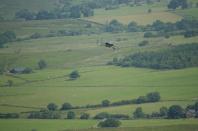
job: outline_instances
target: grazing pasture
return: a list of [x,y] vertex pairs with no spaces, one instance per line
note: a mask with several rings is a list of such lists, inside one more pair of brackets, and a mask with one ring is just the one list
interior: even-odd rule
[[[182,30],[170,32],[175,35],[166,36],[159,36],[148,38],[143,37],[145,32],[126,32],[127,24],[134,20],[139,25],[144,25],[151,24],[157,20],[174,23],[184,18],[191,19],[197,19],[197,8],[193,7],[185,10],[177,9],[174,11],[167,9],[168,0],[162,0],[153,4],[131,5],[120,4],[118,8],[107,10],[103,8],[94,9],[95,13],[93,17],[81,17],[80,19],[38,20],[33,20],[27,21],[14,19],[14,13],[19,10],[27,8],[32,11],[47,10],[52,10],[59,4],[58,0],[17,0],[0,0],[0,15],[7,20],[0,20],[0,33],[10,30],[16,33],[18,39],[12,42],[6,43],[0,49],[0,69],[4,71],[0,76],[0,113],[19,113],[19,119],[0,119],[0,130],[5,131],[86,131],[165,131],[194,131],[198,130],[198,119],[180,119],[176,120],[160,119],[147,119],[133,120],[132,116],[137,107],[142,107],[144,113],[158,112],[162,106],[169,107],[173,105],[179,105],[184,108],[190,104],[194,104],[198,99],[198,67],[169,70],[159,70],[144,68],[131,67],[125,68],[107,64],[115,58],[121,59],[130,54],[141,52],[158,52],[175,47],[177,45],[189,44],[198,42],[198,36],[193,36],[186,39],[182,34]],[[113,102],[124,100],[136,99],[140,96],[144,96],[152,92],[159,92],[161,97],[160,101],[154,103],[134,104],[119,106],[71,109],[76,115],[76,119],[72,120],[65,120],[68,110],[61,110],[53,111],[62,115],[59,120],[27,119],[28,113],[42,110],[50,103],[55,103],[60,109],[63,103],[67,102],[75,106],[82,106],[100,104],[104,99]],[[121,120],[122,124],[120,128],[105,128],[101,129],[96,127],[99,121],[92,119],[97,113],[106,112],[112,114],[124,114],[130,116],[130,120]],[[106,33],[104,25],[111,21],[113,18],[124,24],[124,31],[117,33]],[[28,74],[12,74],[8,71],[14,68],[29,68],[33,71]],[[72,71],[78,71],[80,77],[74,80],[69,77]],[[80,120],[80,114],[87,113],[92,117],[88,120]],[[39,69],[38,62],[42,60],[46,62],[46,68]],[[36,33],[40,34],[42,37],[35,39],[29,37]],[[104,43],[112,43],[116,48],[108,48]],[[68,36],[66,31],[71,31],[78,34]],[[147,45],[141,46],[139,45],[146,40]],[[196,0],[189,0],[188,2],[196,3]],[[76,3],[83,2],[75,0]],[[55,36],[48,36],[52,34]],[[57,34],[63,32],[63,34]]]
[[[153,21],[160,20],[164,22],[175,22],[182,19],[182,16],[177,15],[168,11],[169,10],[165,7],[165,3],[161,2],[163,3],[156,3],[151,5],[133,6],[134,7],[126,6],[122,6],[117,9],[112,10],[98,9],[95,11],[95,15],[93,17],[85,18],[91,21],[102,23],[104,24],[111,21],[113,19],[115,19],[123,23],[123,24],[127,24],[131,22],[132,21],[134,21],[141,25],[153,24],[151,23],[155,22]],[[150,9],[153,11],[150,13],[148,13],[148,9]]]

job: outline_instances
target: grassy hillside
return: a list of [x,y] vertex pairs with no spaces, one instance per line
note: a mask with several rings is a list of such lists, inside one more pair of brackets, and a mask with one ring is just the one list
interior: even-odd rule
[[[146,47],[139,47],[138,43],[143,40],[142,35],[133,33],[129,34],[122,33],[120,34],[110,34],[86,36],[66,37],[49,38],[12,43],[8,44],[8,48],[0,49],[2,62],[13,60],[9,67],[22,67],[26,66],[34,69],[34,73],[26,75],[16,75],[16,77],[3,75],[0,80],[0,85],[3,86],[9,80],[13,80],[14,83],[13,88],[8,88],[4,87],[0,88],[2,101],[1,104],[6,104],[24,106],[45,107],[50,102],[54,102],[60,105],[65,102],[70,102],[75,105],[97,104],[106,99],[113,101],[136,98],[149,92],[156,91],[160,91],[163,100],[173,100],[177,102],[179,100],[187,100],[187,102],[178,102],[178,104],[185,105],[197,99],[197,91],[196,87],[198,84],[196,80],[198,71],[197,68],[192,68],[180,70],[159,71],[150,69],[132,68],[122,68],[110,66],[103,66],[115,56],[122,56],[128,53],[149,50],[155,50],[163,48],[169,48],[169,42],[174,45],[191,42],[197,42],[198,37],[194,37],[187,39],[181,36],[176,36],[169,39],[161,38],[152,38],[146,39],[151,43]],[[97,40],[101,39],[106,40],[113,40],[120,49],[115,51],[109,49],[97,44]],[[129,114],[137,106],[124,106],[123,108],[103,109],[107,111],[115,113],[122,109],[124,113]],[[79,80],[73,81],[68,81],[67,75],[74,69],[78,69],[81,76]],[[32,110],[28,108],[17,108],[1,106],[1,112],[18,112]],[[45,59],[48,64],[48,69],[42,70],[37,70],[37,62],[41,59]],[[155,103],[156,106],[142,105],[143,107],[145,106],[144,110],[150,112],[154,110],[158,110],[163,103]],[[87,111],[93,115],[104,110],[100,109],[97,111]],[[118,38],[125,39],[124,41],[115,42]],[[15,54],[16,50],[20,50],[20,54]],[[167,107],[173,103],[166,102]],[[108,95],[110,91],[112,95]],[[45,95],[42,94],[46,91]]]
[[[119,130],[126,131],[136,130],[141,131],[165,131],[167,130],[174,131],[178,129],[184,131],[188,128],[188,131],[193,131],[197,129],[197,120],[190,120],[142,120],[136,120],[126,121],[122,121],[122,128],[114,129],[91,129],[91,127],[96,127],[96,126],[98,122],[93,120],[44,120],[0,120],[0,126],[2,130],[11,131],[15,130],[26,131],[30,131],[33,129],[44,131],[62,131],[66,130],[67,131],[76,130],[76,125],[78,125],[78,130],[82,129],[82,131],[88,130],[99,131],[104,131],[108,130],[113,131],[121,131]],[[13,126],[8,126],[11,125]],[[152,127],[155,126],[157,127]]]
[[[169,12],[168,11],[166,6],[167,4],[167,2],[163,1],[163,2],[151,4],[152,5],[147,5],[147,4],[140,6],[132,6],[134,7],[128,6],[121,6],[117,9],[109,10],[102,9],[98,9],[95,11],[95,15],[92,17],[88,18],[88,20],[94,21],[102,23],[110,22],[112,19],[116,19],[121,22],[125,24],[127,24],[132,21],[134,21],[142,25],[150,24],[157,20],[160,20],[164,22],[175,22],[181,19],[182,19],[182,17],[173,13]],[[153,11],[150,13],[148,13],[148,9],[150,9]]]
[[[86,32],[87,34],[89,33],[91,34],[92,32],[99,33],[101,32],[101,25],[100,25],[90,22],[78,19],[68,19],[66,20],[43,20],[25,21],[4,21],[0,22],[0,29],[1,29],[0,33],[10,30],[14,31],[16,33],[17,37],[21,38],[27,37],[35,33],[39,33],[42,35],[46,35],[50,33],[51,32],[56,32],[62,30],[71,30],[81,32]],[[87,27],[86,28],[87,24],[91,24],[91,27]]]
[[[119,9],[107,10],[101,8],[95,10],[95,15],[92,17],[77,19],[47,20],[17,21],[13,19],[15,11],[26,8],[32,11],[47,10],[51,10],[56,7],[58,0],[0,0],[0,15],[11,21],[0,21],[0,33],[10,30],[16,33],[17,38],[27,38],[4,44],[4,48],[0,48],[0,65],[5,65],[4,68],[7,72],[0,74],[0,113],[20,113],[20,119],[0,120],[0,130],[5,131],[68,131],[76,130],[87,131],[150,131],[194,131],[198,130],[198,119],[183,119],[177,120],[159,119],[151,120],[147,119],[137,120],[128,120],[122,121],[121,127],[116,129],[102,129],[96,128],[99,121],[91,119],[87,120],[80,120],[79,118],[82,113],[88,113],[92,117],[101,112],[107,112],[111,114],[126,114],[132,117],[132,114],[137,107],[142,107],[143,111],[150,114],[159,110],[163,106],[179,105],[184,108],[188,105],[198,101],[198,80],[198,67],[180,69],[178,70],[157,70],[146,68],[134,68],[136,67],[124,68],[106,64],[115,57],[122,58],[127,55],[140,52],[159,51],[175,47],[177,45],[196,43],[198,42],[198,35],[186,39],[179,31],[172,32],[177,34],[166,37],[158,37],[144,38],[144,32],[104,33],[104,29],[103,25],[115,18],[125,24],[134,21],[141,25],[145,25],[150,24],[157,20],[165,22],[175,22],[184,18],[198,18],[197,13],[197,8],[193,8],[184,10],[178,9],[171,11],[167,9],[167,1],[162,0],[153,4],[144,4],[140,6],[120,5]],[[112,102],[134,99],[151,92],[159,92],[161,96],[161,101],[154,103],[134,104],[121,106],[77,109],[72,109],[76,114],[76,120],[34,120],[26,119],[29,112],[39,110],[52,102],[58,105],[59,110],[63,103],[68,102],[75,106],[84,106],[88,104],[100,104],[102,100],[108,99]],[[28,67],[34,71],[29,74],[9,74],[8,70],[17,67]],[[45,37],[50,33],[62,31],[60,30],[83,32],[81,35],[74,36],[56,35],[52,37]],[[73,80],[69,79],[69,74],[74,70],[79,70],[80,78]],[[38,69],[38,63],[41,59],[45,60],[47,64],[47,68],[42,70]],[[34,33],[42,34],[43,38],[33,39],[27,39]],[[105,47],[105,42],[114,43],[115,49]],[[54,111],[62,114],[61,118],[65,118],[68,111]],[[147,45],[139,46],[143,41],[146,41]],[[13,83],[9,88],[8,84],[10,81]],[[76,0],[72,2],[79,2],[82,0]],[[147,13],[150,8],[152,13]],[[196,0],[190,0],[196,4]]]
[[37,11],[45,9],[48,10],[50,10],[56,7],[56,2],[57,4],[58,0],[41,0],[43,1],[37,0],[15,0],[17,1],[9,0],[0,0],[1,5],[0,6],[0,16],[3,16],[5,18],[12,19],[14,16],[16,11],[20,10],[21,9],[28,9],[33,11]]

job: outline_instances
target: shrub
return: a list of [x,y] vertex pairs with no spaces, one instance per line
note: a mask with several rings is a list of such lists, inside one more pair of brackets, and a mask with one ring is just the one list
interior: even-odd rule
[[103,100],[102,103],[103,108],[104,107],[108,107],[110,105],[110,101],[108,100]]
[[168,113],[168,108],[166,107],[161,107],[160,110],[160,116],[163,117],[167,117]]
[[71,111],[70,110],[67,114],[67,119],[74,119],[75,117],[75,113]]
[[136,104],[146,103],[147,101],[147,100],[145,96],[141,96],[136,99]]
[[31,68],[27,67],[23,70],[23,72],[21,73],[25,74],[29,74],[33,72]]
[[144,35],[145,38],[153,37],[153,33],[151,32],[145,32]]
[[98,114],[93,118],[96,119],[103,119],[111,117],[110,116],[108,113],[104,112]]
[[90,115],[86,113],[83,113],[80,117],[80,119],[89,119]]
[[147,101],[150,102],[158,102],[160,100],[160,96],[159,92],[151,92],[153,93],[148,93],[146,96]]
[[149,41],[145,40],[143,41],[138,44],[141,48],[141,46],[145,46],[149,44]]
[[128,115],[122,114],[110,114],[110,118],[115,119],[119,119],[128,120],[130,117]]
[[173,119],[175,119],[184,118],[185,114],[184,116],[184,111],[182,107],[178,105],[172,105],[168,110],[168,118]]
[[119,127],[121,124],[122,123],[118,120],[114,119],[106,119],[106,120],[99,122],[98,127]]
[[40,60],[38,63],[38,65],[39,69],[43,69],[47,67],[47,62],[46,64],[45,60]]
[[8,87],[12,87],[13,85],[13,81],[12,80],[8,80],[6,84]]
[[105,30],[106,32],[110,32],[114,33],[121,32],[124,30],[124,26],[119,22],[117,20],[113,20],[108,24],[106,25]]
[[61,110],[67,110],[72,109],[72,105],[69,103],[64,103],[61,108]]
[[133,117],[136,118],[144,118],[145,116],[144,112],[143,112],[141,107],[140,107],[136,108],[136,109],[133,113]]
[[48,110],[53,111],[57,110],[58,106],[57,105],[53,103],[49,103],[47,106],[47,108]]
[[37,39],[42,37],[40,33],[35,33],[31,35],[30,38],[33,39]]
[[75,70],[76,71],[72,71],[69,76],[71,80],[72,79],[76,79],[80,77],[79,72]]
[[19,114],[17,113],[5,113],[7,114],[0,113],[0,119],[14,119],[19,118]]
[[30,113],[28,117],[30,119],[57,119],[61,118],[60,114],[56,112],[47,110],[40,110],[42,111],[32,112]]

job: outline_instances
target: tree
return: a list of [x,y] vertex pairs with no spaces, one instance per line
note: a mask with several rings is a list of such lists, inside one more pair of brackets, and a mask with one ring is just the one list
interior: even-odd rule
[[108,100],[103,100],[102,103],[103,108],[104,107],[108,107],[110,105],[110,101]]
[[15,40],[16,38],[16,34],[12,31],[7,31],[1,34],[0,35],[0,47],[1,49],[4,45],[5,44],[8,42],[11,42]]
[[5,69],[5,63],[3,62],[4,63],[0,63],[0,75],[4,73]]
[[31,20],[35,19],[35,13],[31,12],[27,9],[21,9],[23,10],[19,10],[19,11],[15,13],[15,17],[18,18],[22,18],[26,20]]
[[8,80],[7,82],[7,86],[10,87],[14,86],[13,85],[13,81],[12,80]]
[[72,6],[70,9],[70,17],[73,18],[80,18],[81,16],[81,11],[79,6],[78,5],[76,6]]
[[53,103],[49,103],[47,106],[48,110],[53,111],[57,110],[58,106],[57,105]]
[[105,30],[107,32],[114,32],[112,33],[122,32],[124,30],[124,26],[119,22],[117,20],[113,20],[108,24],[106,25]]
[[153,36],[153,33],[151,32],[145,32],[144,35],[145,38],[148,38]]
[[177,0],[171,0],[168,5],[169,10],[170,9],[174,9],[175,10],[179,5],[179,1]]
[[77,70],[73,71],[72,71],[69,76],[71,78],[69,79],[74,79],[74,80],[78,78],[79,76],[80,78],[80,76]]
[[81,11],[84,17],[87,17],[95,15],[94,14],[94,10],[87,6],[83,6],[81,9]]
[[148,13],[151,13],[152,11],[152,9],[148,9]]
[[69,103],[64,103],[61,108],[61,110],[67,110],[72,109],[72,105]]
[[187,0],[180,0],[181,3],[180,4],[182,9],[184,9],[188,8],[188,5]]
[[165,117],[167,117],[168,112],[168,108],[166,107],[161,107],[160,110],[160,116]]
[[90,115],[86,113],[83,113],[80,117],[80,119],[89,119]]
[[99,122],[98,127],[119,127],[121,124],[122,123],[118,120],[114,119],[106,119],[106,120]]
[[148,93],[146,97],[148,102],[158,102],[160,100],[160,96],[159,92],[151,92],[153,93]]
[[198,112],[198,103],[197,101],[194,105],[195,111]]
[[127,28],[128,32],[137,32],[141,30],[140,27],[139,28],[136,22],[131,22],[129,23]]
[[136,118],[144,118],[145,116],[144,112],[143,112],[141,107],[140,107],[136,108],[136,109],[133,113],[133,117]]
[[145,96],[139,96],[136,100],[136,104],[138,104],[145,103],[147,100]]
[[69,111],[67,114],[67,119],[74,119],[75,117],[75,113],[73,111]]
[[170,9],[174,9],[174,10],[179,7],[181,7],[183,9],[187,8],[188,6],[187,0],[171,0],[168,5],[169,10]]
[[39,11],[36,15],[36,19],[39,20],[51,19],[55,19],[56,17],[55,13],[44,10]]
[[45,60],[40,60],[38,63],[38,65],[39,69],[43,69],[47,67],[47,62],[46,64]]
[[3,48],[5,43],[7,43],[9,41],[7,37],[1,34],[0,37],[0,48]]
[[16,36],[15,32],[11,31],[7,31],[2,34],[6,37],[7,37],[8,41],[11,42],[15,40],[16,40]]
[[184,111],[182,107],[178,105],[172,105],[168,110],[168,118],[173,119],[177,119],[185,117],[184,116]]

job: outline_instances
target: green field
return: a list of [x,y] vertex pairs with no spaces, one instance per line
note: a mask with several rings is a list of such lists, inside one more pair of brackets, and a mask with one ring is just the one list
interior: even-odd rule
[[[113,19],[115,19],[125,24],[127,24],[133,21],[134,21],[141,25],[151,24],[155,21],[158,20],[160,20],[164,22],[175,22],[183,18],[182,17],[182,16],[177,15],[168,11],[167,7],[164,6],[167,4],[164,0],[163,2],[157,3],[151,5],[133,6],[135,7],[126,6],[122,6],[117,9],[111,10],[99,9],[95,11],[95,15],[93,17],[87,18],[88,20],[97,22],[105,24],[105,23],[109,22]],[[152,9],[152,13],[148,13],[148,9]]]
[[[15,60],[10,66],[12,67],[19,66],[26,66],[35,69],[37,68],[37,62],[41,59],[45,59],[48,64],[48,69],[42,70],[34,70],[34,73],[27,75],[16,75],[17,77],[6,75],[1,76],[0,85],[4,85],[9,78],[15,83],[13,88],[0,87],[1,93],[1,104],[6,104],[24,106],[45,107],[48,103],[53,102],[57,103],[59,106],[65,102],[69,102],[75,105],[96,104],[107,98],[112,101],[117,101],[125,99],[133,99],[152,91],[160,91],[163,101],[172,100],[176,102],[172,103],[180,103],[185,106],[193,100],[197,100],[197,90],[196,88],[198,84],[196,80],[198,76],[197,72],[198,72],[197,68],[192,68],[180,70],[168,70],[162,71],[158,70],[135,68],[123,68],[111,66],[105,66],[106,62],[112,60],[113,57],[120,56],[129,52],[136,52],[146,50],[155,50],[163,48],[168,48],[168,44],[172,43],[175,45],[190,42],[196,42],[198,38],[196,37],[186,39],[181,36],[172,37],[169,39],[159,38],[151,39],[151,44],[146,48],[139,47],[137,44],[141,39],[141,34],[137,35],[131,34],[119,34],[111,35],[107,34],[102,36],[99,38],[108,39],[124,38],[128,41],[119,42],[117,45],[123,47],[116,51],[97,45],[96,41],[99,37],[95,35],[91,36],[61,37],[46,39],[33,40],[8,44],[8,48],[1,49],[1,58],[2,60],[6,58],[12,59],[15,50],[21,49],[21,53],[14,55]],[[81,75],[80,79],[73,81],[68,81],[68,77],[65,77],[74,69],[78,69]],[[20,112],[32,109],[25,109],[9,107],[1,107],[1,112]],[[122,110],[128,114],[137,106],[113,108],[108,110],[115,112]],[[150,112],[158,110],[164,103],[154,104],[158,107],[156,110],[155,106],[150,106]],[[87,111],[94,115],[95,111]],[[166,102],[166,105],[171,105],[171,102]],[[188,102],[178,102],[181,100],[184,100]],[[146,107],[145,110],[147,110],[147,105],[141,105]],[[99,109],[97,112],[104,111]],[[112,95],[108,95],[110,91]],[[42,94],[46,91],[45,95]],[[162,41],[159,44],[158,41]]]
[[[33,69],[33,73],[27,74],[11,74],[7,71],[0,75],[0,113],[20,113],[20,119],[0,119],[0,131],[71,131],[75,130],[86,131],[166,131],[198,131],[198,119],[181,119],[177,120],[159,119],[154,119],[128,120],[122,121],[121,128],[105,129],[101,129],[97,128],[98,120],[92,119],[97,113],[106,112],[112,114],[124,114],[129,115],[131,119],[134,111],[138,107],[142,107],[143,111],[148,114],[159,111],[162,106],[169,107],[172,105],[179,105],[184,108],[188,105],[198,101],[198,67],[194,67],[175,70],[157,70],[146,68],[129,67],[125,68],[106,64],[115,57],[122,58],[127,55],[140,52],[161,51],[174,47],[178,45],[196,43],[198,42],[198,36],[186,38],[182,35],[171,35],[170,38],[158,37],[144,38],[144,32],[136,32],[104,33],[104,24],[114,19],[116,19],[124,24],[134,21],[141,25],[151,24],[157,20],[175,23],[183,18],[192,19],[198,19],[197,8],[192,8],[183,10],[179,9],[172,11],[167,9],[167,1],[162,0],[153,4],[144,4],[140,6],[133,6],[121,4],[118,9],[106,10],[103,8],[95,9],[95,15],[92,17],[77,19],[47,20],[31,20],[33,21],[12,20],[15,12],[21,9],[27,8],[32,11],[47,10],[51,10],[55,8],[58,0],[41,0],[43,1],[23,0],[14,1],[8,0],[0,0],[0,15],[10,20],[8,21],[0,21],[0,33],[10,30],[15,32],[18,38],[28,38],[35,33],[39,33],[44,36],[38,39],[29,39],[7,43],[4,48],[0,48],[0,65],[5,65],[5,70],[17,67],[29,67]],[[89,104],[100,104],[103,100],[107,99],[113,102],[135,99],[151,92],[159,92],[161,97],[161,101],[154,103],[134,104],[119,106],[93,108],[73,109],[76,114],[76,120],[65,120],[67,111],[57,111],[62,115],[60,120],[33,120],[27,119],[28,112],[34,111],[38,111],[42,108],[46,108],[47,105],[52,102],[58,105],[59,110],[63,103],[68,102],[75,106],[85,106]],[[82,35],[74,36],[44,37],[52,32],[57,32],[61,30],[69,30],[82,32]],[[68,76],[74,70],[79,70],[80,78],[72,81]],[[47,62],[47,68],[42,70],[38,70],[38,61],[42,59]],[[90,114],[91,120],[80,120],[79,118],[82,113],[86,113]],[[103,44],[110,41],[115,45],[117,49],[106,48]],[[141,47],[139,43],[146,40],[149,44]],[[13,83],[12,87],[5,86],[10,79]],[[148,13],[148,9],[152,9],[152,13]],[[74,2],[82,2],[81,0],[77,0]],[[191,0],[195,4],[197,0]],[[92,27],[87,27],[90,23]]]
[[[30,131],[33,129],[40,131],[51,131],[78,130],[82,129],[82,131],[89,130],[97,131],[99,130],[100,131],[101,129],[92,129],[97,126],[98,121],[92,120],[25,120],[22,119],[18,120],[0,120],[0,126],[1,130],[10,131],[16,130],[17,131]],[[122,121],[122,125],[121,128],[115,129],[110,129],[110,131],[119,131],[117,130],[126,131],[136,130],[145,131],[149,130],[156,131],[164,131],[167,129],[171,131],[176,130],[181,128],[182,131],[186,129],[190,129],[187,131],[194,131],[198,129],[197,123],[198,121],[193,119],[189,120],[138,120]],[[102,129],[102,130],[106,131],[108,129]],[[77,125],[79,126],[77,128],[76,124]],[[8,126],[11,125],[13,126]]]
[[56,32],[62,30],[75,30],[88,33],[94,32],[97,33],[101,32],[101,25],[95,24],[96,23],[91,23],[92,27],[90,28],[86,28],[86,25],[91,22],[78,19],[67,19],[69,20],[64,19],[62,20],[43,20],[25,21],[4,21],[0,22],[0,29],[1,29],[0,33],[10,30],[14,31],[19,38],[24,38],[29,36],[35,33],[39,33],[42,35],[46,35],[50,33],[51,32]]
[[189,19],[198,19],[197,12],[198,12],[198,8],[189,8],[191,9],[181,10],[177,10],[176,13]]

